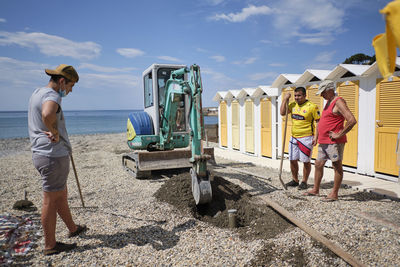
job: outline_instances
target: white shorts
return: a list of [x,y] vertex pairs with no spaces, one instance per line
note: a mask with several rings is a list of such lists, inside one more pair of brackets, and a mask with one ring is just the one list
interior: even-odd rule
[[310,162],[313,147],[312,144],[313,140],[313,136],[306,136],[308,137],[303,137],[299,138],[291,137],[290,140],[288,149],[289,151],[289,160],[299,160],[302,162]]

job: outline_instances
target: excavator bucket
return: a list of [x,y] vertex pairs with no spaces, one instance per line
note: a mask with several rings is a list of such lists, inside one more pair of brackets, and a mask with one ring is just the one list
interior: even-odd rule
[[[122,160],[123,168],[131,174],[136,178],[141,179],[149,178],[151,175],[151,171],[159,170],[172,169],[187,168],[191,168],[193,164],[189,161],[192,156],[192,153],[190,149],[174,149],[176,150],[162,151],[138,151],[131,153],[123,155]],[[211,156],[210,162],[212,163],[215,162],[214,155],[214,148],[210,147],[204,149],[204,153]]]

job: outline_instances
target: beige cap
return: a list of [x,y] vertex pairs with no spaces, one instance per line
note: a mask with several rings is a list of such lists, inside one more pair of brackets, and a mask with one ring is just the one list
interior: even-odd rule
[[323,91],[328,90],[334,90],[335,88],[334,82],[330,80],[325,80],[319,85],[319,89],[316,94],[316,95],[320,95]]
[[64,64],[60,64],[55,70],[47,69],[45,69],[46,74],[51,75],[60,75],[66,78],[71,81],[76,83],[79,81],[79,77],[77,72],[76,71],[72,66]]

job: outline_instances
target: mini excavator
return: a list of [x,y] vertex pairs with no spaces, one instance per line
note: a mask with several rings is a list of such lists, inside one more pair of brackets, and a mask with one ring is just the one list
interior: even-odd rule
[[144,94],[144,111],[137,111],[129,114],[127,125],[127,145],[134,151],[122,156],[122,165],[130,174],[139,179],[151,177],[151,171],[184,168],[189,169],[192,181],[192,192],[196,205],[210,203],[212,199],[212,192],[207,165],[207,160],[214,160],[214,148],[204,148],[202,139],[205,135],[204,122],[202,111],[202,83],[199,66],[193,65],[189,68],[184,65],[154,64],[143,72]]

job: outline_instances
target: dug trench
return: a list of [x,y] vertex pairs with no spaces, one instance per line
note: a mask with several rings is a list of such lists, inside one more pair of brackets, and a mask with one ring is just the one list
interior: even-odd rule
[[[254,266],[267,265],[271,262],[273,255],[268,251],[275,245],[268,241],[268,240],[287,230],[295,226],[293,224],[266,205],[256,203],[250,193],[238,186],[217,175],[211,173],[210,178],[213,194],[212,203],[206,205],[196,206],[191,191],[191,180],[190,176],[187,172],[175,175],[168,179],[154,195],[160,201],[166,202],[174,206],[178,211],[190,214],[197,219],[220,228],[229,228],[228,210],[232,209],[236,209],[237,228],[231,230],[238,232],[241,239],[248,240],[262,239],[266,240],[264,248],[260,250],[253,260],[249,265]],[[285,261],[290,263],[293,266],[304,266],[306,262],[303,253],[300,249],[294,247],[292,251],[288,255],[284,255]]]

